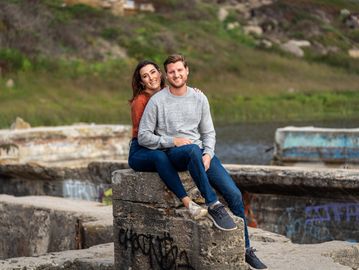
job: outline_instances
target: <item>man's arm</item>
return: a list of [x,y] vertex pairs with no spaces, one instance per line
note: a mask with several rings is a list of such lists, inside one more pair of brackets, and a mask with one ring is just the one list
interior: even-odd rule
[[170,136],[160,136],[155,134],[156,125],[159,117],[157,105],[150,99],[145,109],[140,122],[138,136],[138,140],[139,144],[150,149],[154,149],[174,147],[174,138]]
[[202,115],[201,120],[199,126],[199,132],[200,132],[204,150],[203,153],[204,155],[207,154],[213,159],[216,140],[215,136],[216,136],[213,123],[211,116],[209,103],[208,100],[204,94],[203,94]]

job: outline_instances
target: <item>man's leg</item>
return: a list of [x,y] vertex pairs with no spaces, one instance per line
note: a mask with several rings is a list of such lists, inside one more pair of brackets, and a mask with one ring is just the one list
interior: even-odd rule
[[236,229],[237,227],[233,220],[229,215],[222,204],[218,200],[218,199],[209,182],[208,176],[205,171],[202,159],[202,150],[195,144],[172,148],[166,151],[169,158],[176,168],[176,169],[181,171],[188,170],[205,200],[207,205],[209,206],[208,210],[209,216],[217,227],[222,230],[228,231]]
[[242,198],[242,194],[226,170],[222,165],[219,159],[215,156],[211,159],[210,167],[207,171],[208,178],[211,184],[224,198],[228,204],[231,211],[237,216],[241,217],[244,221],[245,245],[247,249],[250,245],[246,220],[244,212],[244,206]]
[[184,171],[188,170],[193,179],[205,200],[207,205],[210,205],[214,203],[218,200],[217,196],[209,183],[208,177],[207,177],[202,160],[202,152],[198,145],[193,144],[176,147],[171,148],[166,151],[168,157],[171,162],[178,171]]
[[206,171],[210,182],[213,187],[222,194],[232,212],[237,216],[243,218],[244,224],[245,244],[246,250],[245,257],[245,261],[254,268],[259,269],[267,269],[266,265],[262,263],[259,259],[254,253],[255,249],[251,248],[250,245],[248,230],[247,224],[244,212],[244,206],[242,198],[242,195],[240,191],[229,174],[222,165],[219,159],[215,155],[211,161],[210,168]]

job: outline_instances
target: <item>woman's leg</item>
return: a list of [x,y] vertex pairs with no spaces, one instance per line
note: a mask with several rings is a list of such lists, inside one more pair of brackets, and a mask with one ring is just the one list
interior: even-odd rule
[[[177,170],[173,166],[166,154],[166,153],[160,150],[153,150],[143,147],[139,145],[136,139],[134,139],[131,144],[129,156],[129,165],[132,169],[136,171],[149,172],[157,172],[162,180],[171,191],[181,200],[184,198],[188,197],[186,192],[180,179]],[[187,199],[184,200],[187,202]]]
[[162,180],[171,191],[181,200],[184,205],[189,211],[191,215],[194,219],[198,219],[207,215],[207,210],[201,207],[192,201],[188,196],[179,177],[178,173],[170,161],[166,153],[162,151],[158,150],[151,150],[147,148],[143,147],[138,144],[137,140],[132,140],[129,156],[129,163],[130,167],[136,171],[153,172],[157,172]]

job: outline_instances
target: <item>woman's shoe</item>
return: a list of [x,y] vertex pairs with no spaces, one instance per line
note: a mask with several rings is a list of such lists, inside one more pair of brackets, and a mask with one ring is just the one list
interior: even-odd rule
[[191,201],[188,209],[193,219],[197,220],[206,216],[208,212],[207,209],[204,208],[192,201]]

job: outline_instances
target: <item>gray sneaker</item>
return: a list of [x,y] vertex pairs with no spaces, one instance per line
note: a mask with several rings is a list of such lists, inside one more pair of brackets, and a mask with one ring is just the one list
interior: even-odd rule
[[252,267],[256,269],[267,269],[267,266],[262,262],[260,260],[255,254],[256,249],[255,249],[251,247],[249,248],[247,248],[245,254],[245,261]]
[[191,201],[188,209],[193,219],[197,220],[207,215],[208,213],[207,209],[204,208],[192,201]]
[[231,216],[228,213],[225,208],[223,204],[219,203],[216,203],[213,207],[209,207],[208,210],[208,215],[212,220],[215,226],[220,229],[224,231],[231,231],[237,229],[237,227]]

